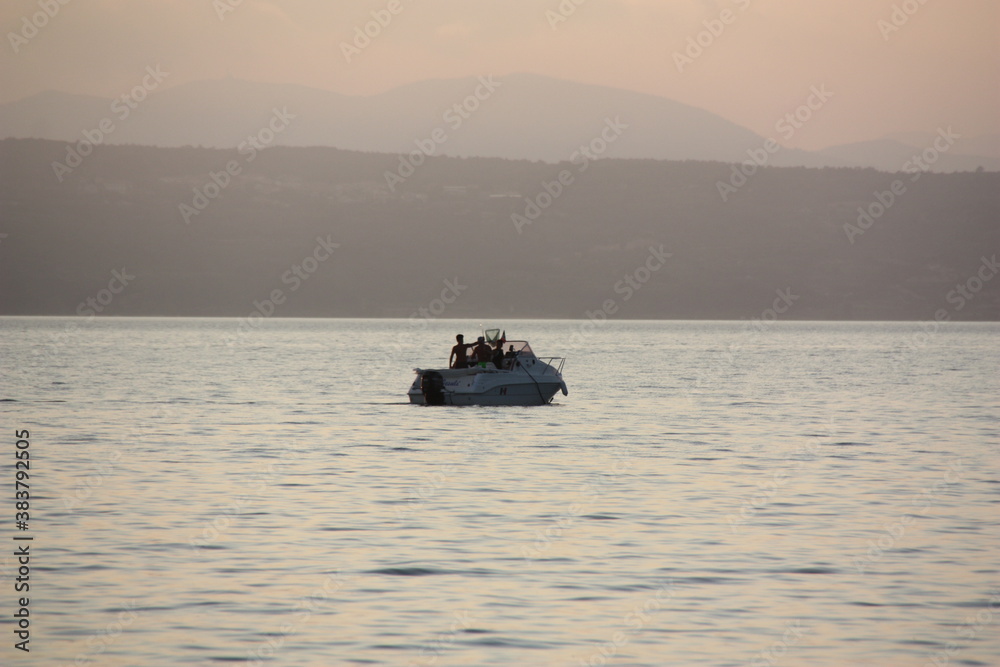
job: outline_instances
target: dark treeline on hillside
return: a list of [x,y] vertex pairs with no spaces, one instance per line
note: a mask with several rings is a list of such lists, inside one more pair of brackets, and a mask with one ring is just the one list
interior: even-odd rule
[[445,317],[584,317],[605,310],[612,318],[747,319],[775,314],[782,319],[914,319],[996,320],[1000,308],[1000,282],[994,257],[1000,253],[1000,173],[893,174],[857,169],[767,168],[745,176],[723,163],[577,159],[561,164],[493,159],[428,158],[423,160],[322,148],[216,149],[101,146],[76,160],[69,144],[38,140],[0,141],[0,269],[3,281],[0,314],[247,316],[256,311],[275,316],[408,316],[421,311]]

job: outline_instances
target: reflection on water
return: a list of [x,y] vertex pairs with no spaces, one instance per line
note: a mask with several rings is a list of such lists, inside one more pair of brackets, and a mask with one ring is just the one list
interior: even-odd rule
[[[501,322],[509,335],[528,338],[540,355],[566,354],[569,395],[541,408],[426,408],[405,403],[413,367],[443,363],[455,333],[476,334],[474,323],[438,322],[418,329],[405,321],[274,320],[237,337],[235,320],[98,320],[65,333],[66,319],[4,319],[0,326],[5,351],[2,408],[8,428],[30,428],[33,471],[32,653],[0,649],[4,663],[132,665],[250,664],[537,665],[848,665],[1000,664],[1000,535],[998,531],[998,325],[953,325],[922,338],[917,324],[780,323],[756,331],[738,323],[608,323],[571,340],[580,322]],[[6,557],[2,588],[10,590],[12,558]]]

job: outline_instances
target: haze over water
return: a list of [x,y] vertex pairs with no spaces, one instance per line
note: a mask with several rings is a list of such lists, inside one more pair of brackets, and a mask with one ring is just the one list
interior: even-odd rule
[[[441,366],[456,332],[476,335],[479,322],[438,321],[419,328],[404,320],[272,320],[236,339],[237,320],[2,318],[4,382],[0,403],[9,437],[15,428],[31,431],[33,513],[32,652],[15,664],[186,665],[238,664],[535,665],[882,665],[1000,665],[1000,537],[997,531],[999,324],[948,324],[927,335],[917,323],[777,323],[757,331],[740,322],[610,322],[568,343],[581,321],[486,322],[530,343],[541,356],[565,354],[569,395],[541,408],[426,408],[405,402],[413,366]],[[14,650],[5,642],[0,661],[13,665]],[[10,556],[0,573],[10,586]]]

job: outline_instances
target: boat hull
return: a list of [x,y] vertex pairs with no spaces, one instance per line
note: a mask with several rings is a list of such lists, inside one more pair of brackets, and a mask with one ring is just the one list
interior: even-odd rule
[[526,370],[499,370],[488,368],[422,370],[418,369],[416,377],[408,392],[410,402],[418,405],[493,406],[531,406],[548,404],[558,391],[568,392],[560,374],[546,364],[540,362],[532,368],[534,372]]
[[[486,391],[474,393],[470,392],[445,392],[442,405],[469,406],[473,405],[490,406],[533,406],[549,404],[561,387],[561,383],[541,382],[537,385],[515,384],[496,387]],[[408,394],[411,403],[422,405],[429,404],[418,386],[416,389],[411,388]]]

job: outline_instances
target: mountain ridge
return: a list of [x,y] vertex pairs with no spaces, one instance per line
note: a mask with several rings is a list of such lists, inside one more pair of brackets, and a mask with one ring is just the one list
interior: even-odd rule
[[[781,290],[797,297],[782,319],[932,320],[940,312],[954,320],[997,320],[1000,315],[1000,283],[986,262],[1000,253],[1000,173],[920,174],[898,179],[906,189],[889,184],[883,173],[870,169],[762,168],[725,201],[718,194],[717,183],[730,177],[732,165],[716,162],[600,159],[589,163],[550,163],[483,158],[430,157],[392,189],[384,175],[397,168],[400,156],[326,148],[271,147],[249,156],[236,150],[99,145],[61,180],[53,175],[52,163],[65,157],[69,144],[42,140],[2,140],[0,148],[0,281],[0,315],[80,315],[116,270],[137,278],[99,314],[118,315],[245,316],[279,289],[286,298],[277,316],[361,317],[408,316],[440,293],[446,279],[469,287],[448,310],[447,317],[585,318],[613,302],[616,319],[760,319]],[[308,279],[282,281],[297,265],[307,269]],[[964,287],[976,292],[956,308],[957,290]],[[667,259],[645,264],[654,251]]]
[[[111,109],[113,100],[48,91],[0,106],[0,137],[79,141],[106,119],[114,123],[114,131],[100,138],[109,143],[169,147],[194,146],[229,148],[263,128],[276,107],[296,116],[286,131],[273,139],[273,145],[334,147],[349,150],[407,153],[436,129],[448,130],[447,141],[435,147],[439,155],[538,160],[553,163],[566,159],[579,145],[595,140],[607,118],[617,118],[629,128],[615,145],[607,147],[606,158],[742,162],[765,145],[767,138],[711,112],[667,98],[605,86],[572,82],[530,73],[517,73],[498,77],[470,77],[412,82],[374,95],[352,96],[296,84],[266,84],[231,78],[195,81],[153,90],[123,119]],[[769,165],[822,167],[859,166],[893,171],[906,161],[899,144],[875,141],[810,151],[782,147],[767,157]],[[1000,170],[1000,156],[963,154],[957,145],[931,166],[934,171]],[[443,117],[457,105],[464,115],[461,127],[453,127]],[[483,79],[496,83],[484,87]]]

